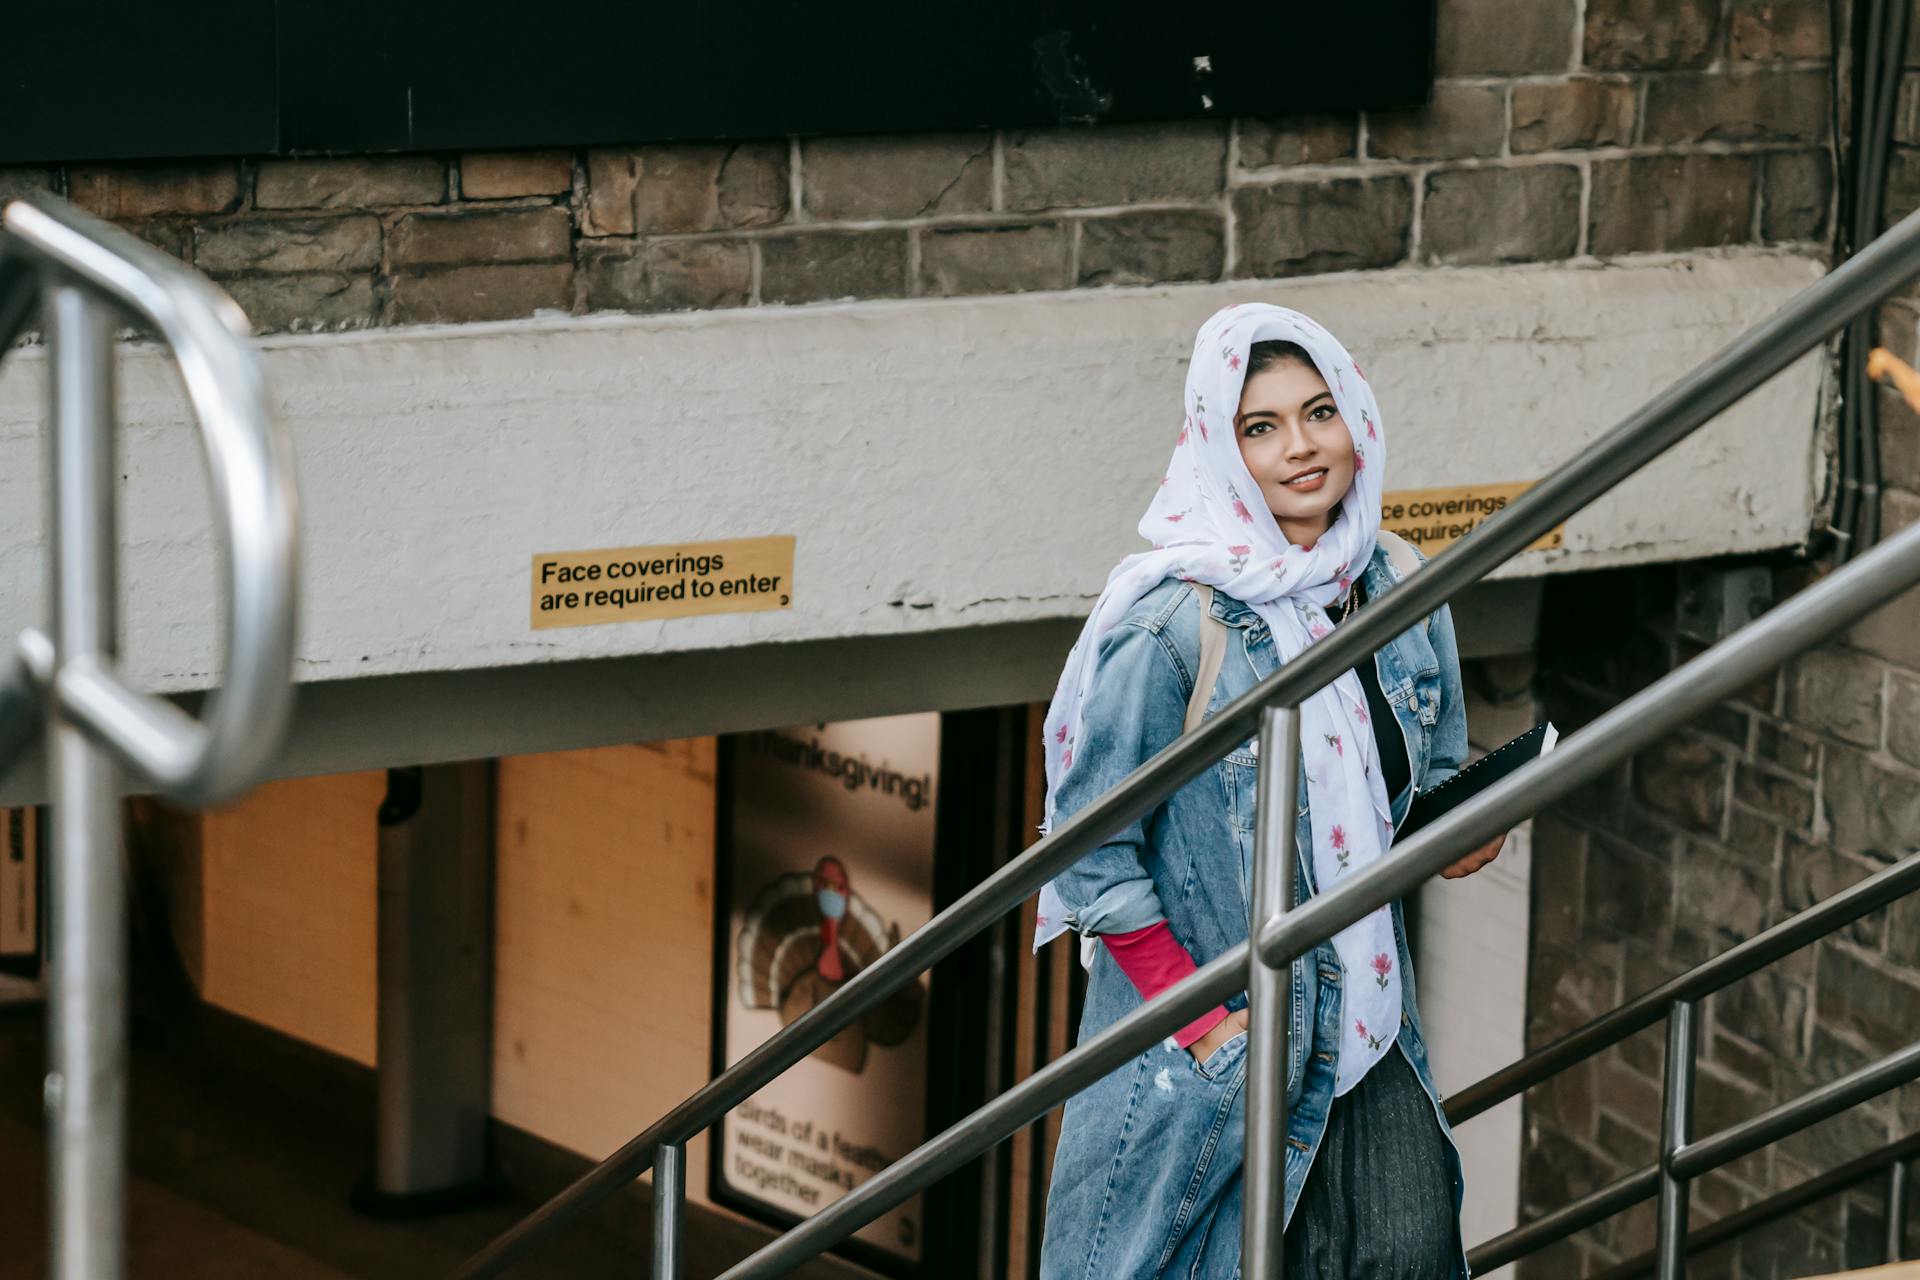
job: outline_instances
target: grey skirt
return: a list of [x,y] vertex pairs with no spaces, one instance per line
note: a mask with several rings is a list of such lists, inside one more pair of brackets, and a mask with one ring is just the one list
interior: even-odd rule
[[1334,1100],[1322,1145],[1317,1153],[1284,1238],[1287,1280],[1451,1280],[1459,1253],[1446,1141],[1429,1097],[1402,1051],[1384,1056],[1351,1091]]

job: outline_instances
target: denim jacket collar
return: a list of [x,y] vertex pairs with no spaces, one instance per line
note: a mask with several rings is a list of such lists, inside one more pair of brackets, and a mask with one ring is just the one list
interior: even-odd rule
[[[1391,590],[1400,580],[1390,558],[1383,549],[1377,546],[1362,576],[1368,599],[1375,599]],[[1211,616],[1229,626],[1248,628],[1261,622],[1257,612],[1249,605],[1217,589],[1213,592],[1210,610]]]

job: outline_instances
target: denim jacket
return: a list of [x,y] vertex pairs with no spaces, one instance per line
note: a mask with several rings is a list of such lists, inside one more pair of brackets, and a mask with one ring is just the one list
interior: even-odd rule
[[[1185,1280],[1231,1280],[1239,1274],[1241,1156],[1244,1125],[1245,1034],[1223,1044],[1202,1064],[1168,1038],[1068,1101],[1048,1194],[1042,1280],[1177,1276]],[[1247,939],[1258,763],[1251,739],[1055,879],[1055,887],[1082,934],[1123,933],[1165,920],[1200,965]],[[1074,763],[1055,795],[1057,820],[1086,807],[1181,733],[1200,651],[1200,598],[1190,583],[1169,578],[1147,594],[1101,642]],[[1468,749],[1460,673],[1450,613],[1443,607],[1384,646],[1375,657],[1380,687],[1393,708],[1410,756],[1412,785],[1390,800],[1394,821],[1402,820],[1414,796],[1458,772]],[[1293,963],[1287,1078],[1286,1216],[1291,1219],[1332,1107],[1344,973],[1330,941]],[[1233,631],[1206,712],[1211,716],[1278,668],[1269,628],[1250,607],[1216,589],[1210,611]],[[1405,997],[1399,1044],[1431,1098],[1452,1155],[1455,1217],[1463,1194],[1459,1165],[1428,1065],[1402,908],[1392,906]],[[1137,991],[1103,946],[1096,950],[1078,1035],[1082,1042],[1141,1004]],[[1399,579],[1384,552],[1377,550],[1363,577],[1369,601],[1388,594]],[[1304,779],[1297,799],[1297,848],[1312,848]],[[1309,859],[1296,858],[1296,901],[1313,894]],[[1244,991],[1227,1002],[1230,1009],[1245,1007]]]

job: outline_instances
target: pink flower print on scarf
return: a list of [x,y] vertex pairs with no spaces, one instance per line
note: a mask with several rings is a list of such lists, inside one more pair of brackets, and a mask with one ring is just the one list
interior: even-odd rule
[[1357,722],[1363,725],[1369,723],[1369,716],[1366,707],[1356,702],[1353,706],[1353,713]]
[[1378,1037],[1369,1034],[1363,1020],[1356,1019],[1355,1024],[1356,1031],[1361,1038],[1367,1042],[1369,1049],[1377,1050],[1382,1046],[1382,1040]]
[[1353,362],[1353,367],[1356,374],[1363,381],[1365,381],[1365,376],[1357,362],[1358,361]]
[[[1376,406],[1351,354],[1318,324],[1283,307],[1250,303],[1216,314],[1200,327],[1187,362],[1184,394],[1167,402],[1175,435],[1187,432],[1180,445],[1162,438],[1167,485],[1140,496],[1151,499],[1138,522],[1140,550],[1120,561],[1081,630],[1082,643],[1061,673],[1045,724],[1049,827],[1066,746],[1077,769],[1079,744],[1053,738],[1058,724],[1080,733],[1080,711],[1095,691],[1096,645],[1162,580],[1185,578],[1228,590],[1267,624],[1277,661],[1287,661],[1339,630],[1335,585],[1342,577],[1357,580],[1376,547],[1382,483],[1393,462],[1385,406]],[[1255,341],[1297,340],[1332,383],[1353,436],[1348,450],[1364,454],[1365,468],[1332,526],[1304,551],[1268,516],[1268,490],[1247,473],[1236,449],[1226,449]],[[1298,737],[1313,821],[1309,857],[1321,884],[1334,885],[1359,874],[1389,851],[1387,804],[1372,727],[1352,712],[1369,699],[1358,673],[1341,671],[1333,697],[1315,697],[1302,705]],[[1391,921],[1369,918],[1342,932],[1333,943],[1350,983],[1344,1021],[1387,1030],[1383,1050],[1399,1028],[1401,976],[1394,971],[1384,991],[1369,980],[1376,953],[1398,958]],[[1350,1087],[1378,1054],[1362,1041],[1350,1043],[1337,1068],[1342,1086]],[[1039,944],[1062,934],[1070,913],[1053,892],[1037,911],[1050,921],[1034,940]],[[1328,832],[1340,823],[1348,867],[1342,872]],[[1209,441],[1217,412],[1224,437],[1218,450]],[[1347,738],[1355,743],[1354,769],[1344,758]]]
[[1073,758],[1074,738],[1069,736],[1062,751],[1060,768],[1063,772],[1070,768]]
[[1365,471],[1366,465],[1365,453],[1356,447],[1354,454],[1354,464],[1356,476]]
[[1349,853],[1347,845],[1347,837],[1343,826],[1339,824],[1334,824],[1329,833],[1329,842],[1338,859],[1341,871],[1347,869],[1349,864]]
[[1068,727],[1064,722],[1056,728],[1055,738],[1056,742],[1062,744],[1066,742],[1068,735]]
[[1371,963],[1376,976],[1377,985],[1383,990],[1387,988],[1389,981],[1389,976],[1393,967],[1393,961],[1390,956],[1383,952],[1376,955]]

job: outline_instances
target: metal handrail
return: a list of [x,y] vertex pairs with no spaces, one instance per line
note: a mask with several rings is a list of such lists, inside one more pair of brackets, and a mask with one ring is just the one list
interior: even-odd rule
[[1698,1002],[1800,948],[1920,888],[1920,853],[1914,853],[1621,1005],[1532,1054],[1451,1095],[1444,1104],[1449,1122],[1461,1123],[1661,1021],[1674,1002]]
[[250,327],[240,307],[204,277],[126,232],[45,196],[8,203],[0,219],[0,288],[12,287],[0,309],[0,355],[31,315],[30,299],[67,288],[81,290],[96,308],[105,303],[151,326],[172,354],[201,434],[221,547],[226,599],[222,681],[197,721],[173,704],[131,690],[101,654],[76,655],[36,674],[31,654],[52,647],[38,632],[20,637],[21,653],[0,697],[0,775],[7,771],[30,740],[32,720],[21,711],[34,701],[26,683],[48,684],[59,710],[159,792],[193,805],[216,804],[242,792],[283,739],[292,713],[295,629],[297,504],[291,443],[271,411],[262,364],[250,341]]
[[[1497,1268],[1565,1238],[1632,1205],[1654,1197],[1663,1183],[1663,1173],[1670,1173],[1684,1183],[1733,1162],[1780,1139],[1802,1131],[1853,1106],[1920,1077],[1920,1041],[1864,1067],[1683,1148],[1660,1161],[1635,1170],[1568,1205],[1485,1242],[1468,1253],[1469,1264],[1476,1273]],[[1662,1234],[1664,1248],[1685,1247],[1685,1233],[1675,1236],[1671,1231]],[[1660,1266],[1662,1249],[1655,1250],[1654,1265]]]
[[[1886,1228],[1884,1246],[1885,1262],[1901,1261],[1905,1232],[1905,1203],[1907,1172],[1913,1159],[1920,1158],[1920,1134],[1914,1134],[1844,1163],[1693,1230],[1685,1239],[1688,1254],[1704,1251],[1824,1198],[1859,1185],[1877,1173],[1888,1173]],[[1592,1275],[1587,1280],[1633,1280],[1653,1272],[1656,1256],[1649,1250]]]
[[[270,411],[263,372],[243,313],[206,280],[128,233],[47,197],[30,197],[0,209],[0,358],[39,307],[45,336],[50,400],[51,627],[24,631],[10,652],[0,648],[0,774],[18,762],[37,728],[45,733],[54,810],[49,927],[49,1271],[58,1280],[117,1280],[125,1271],[127,1150],[126,901],[120,862],[123,770],[161,795],[197,805],[230,799],[251,783],[280,745],[291,715],[297,520],[291,445]],[[225,678],[200,719],[129,687],[118,672],[114,338],[124,318],[145,322],[169,349],[199,427],[222,546],[226,595]]]
[[[1672,727],[1665,715],[1690,715],[1700,689],[1714,691],[1710,702],[1751,682],[1753,671],[1774,667],[1793,653],[1809,620],[1824,618],[1834,629],[1847,625],[1896,592],[1920,583],[1920,525],[1914,525],[1786,602],[1710,652],[1684,665],[1497,785],[1411,837],[1402,851],[1284,916],[1276,932],[1261,934],[1261,947],[1279,941],[1266,963],[1278,970],[1331,935],[1390,901],[1511,824],[1515,795],[1546,800],[1567,792]],[[1137,1008],[795,1227],[723,1275],[721,1280],[742,1280],[776,1275],[851,1234],[858,1227],[973,1158],[1242,988],[1252,948],[1242,942],[1179,984]],[[1739,642],[1738,660],[1709,660]],[[1262,759],[1276,760],[1263,738]],[[1895,868],[1903,883],[1911,869]]]
[[[465,1280],[497,1274],[544,1236],[649,1167],[659,1149],[679,1147],[848,1024],[998,919],[1127,823],[1145,814],[1259,728],[1276,794],[1291,793],[1287,728],[1298,704],[1783,369],[1857,314],[1920,272],[1920,213],[1915,213],[1696,369],[1380,600],[1168,747],[892,949],[807,1014],[788,1025],[468,1261],[457,1274]],[[1664,730],[1604,717],[1534,764],[1417,834],[1395,855],[1299,909],[1258,923],[1258,951],[1243,943],[950,1128],[728,1272],[725,1280],[772,1274],[830,1246],[859,1227],[858,1215],[882,1212],[1246,985],[1251,990],[1295,956],[1426,879],[1464,851],[1504,831],[1538,804],[1562,794]],[[1804,646],[1809,628],[1826,635],[1920,578],[1919,525],[1755,623],[1720,649],[1745,639],[1744,654],[1772,653],[1772,665]],[[1733,690],[1750,676],[1725,681],[1696,661],[1654,686],[1688,698],[1666,707],[1631,704],[1663,726]],[[1278,1160],[1279,1131],[1250,1104],[1248,1166]],[[1250,1071],[1272,1057],[1285,1020],[1268,1019],[1269,1032],[1249,1036]],[[1281,823],[1257,834],[1257,877],[1277,863]],[[1271,1238],[1256,1246],[1250,1237],[1246,1275],[1270,1275]],[[1813,620],[1806,606],[1815,599],[1833,613]]]

